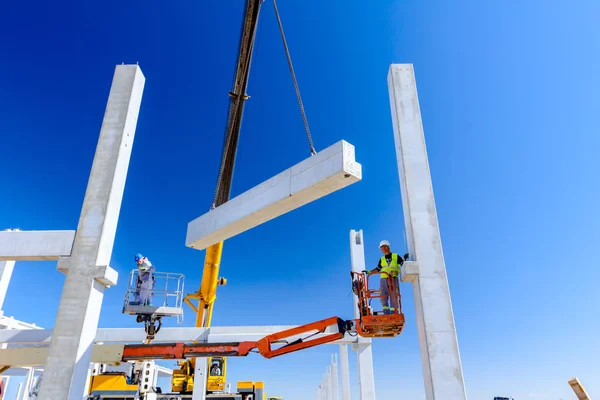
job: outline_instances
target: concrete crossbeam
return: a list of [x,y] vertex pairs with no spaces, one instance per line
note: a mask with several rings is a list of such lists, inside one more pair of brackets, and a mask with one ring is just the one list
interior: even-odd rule
[[40,399],[81,399],[86,391],[85,386],[105,288],[116,281],[116,272],[109,267],[129,164],[145,80],[138,65],[118,65],[115,70],[97,146],[70,257],[58,259],[58,268],[67,272],[60,301],[53,334],[47,357],[44,376],[40,391]]
[[32,261],[57,260],[61,257],[67,257],[71,255],[73,245],[75,236],[75,231],[71,230],[65,230],[61,231],[0,231],[0,261]]
[[355,151],[354,146],[342,140],[234,198],[189,223],[186,240],[186,246],[200,250],[241,233],[361,180],[362,176],[362,166],[355,161]]
[[[153,343],[191,342],[196,341],[200,343],[217,343],[251,341],[257,341],[270,334],[294,328],[296,326],[259,326],[253,327],[237,326],[229,327],[191,328],[163,328],[157,333]],[[54,331],[50,329],[9,329],[0,331],[0,343],[29,345],[49,343]],[[142,342],[146,336],[143,328],[101,328],[96,331],[95,343],[111,343],[138,344]],[[331,344],[352,344],[357,342],[356,337],[348,334],[343,338]],[[314,335],[310,339],[316,339],[327,335],[336,332],[336,327],[328,327],[325,332]],[[285,340],[291,342],[307,334],[299,336],[293,336]]]
[[403,209],[408,248],[411,259],[418,263],[418,271],[412,273],[412,280],[426,396],[427,400],[440,399],[467,400],[450,295],[434,197],[413,66],[409,64],[395,64],[390,67],[388,77],[388,85]]
[[406,261],[403,265],[401,269],[401,281],[404,282],[411,282],[415,281],[418,277],[418,265],[416,262],[412,261]]

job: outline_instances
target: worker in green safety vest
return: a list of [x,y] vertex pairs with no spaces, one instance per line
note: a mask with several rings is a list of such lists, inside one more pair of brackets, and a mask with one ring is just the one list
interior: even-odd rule
[[362,272],[369,274],[376,272],[380,272],[380,288],[381,302],[384,314],[390,314],[394,313],[394,309],[398,307],[395,294],[388,277],[391,277],[394,287],[397,291],[399,287],[399,281],[400,269],[406,259],[408,259],[408,254],[404,254],[404,259],[397,254],[390,251],[390,243],[386,240],[381,241],[379,246],[384,255],[380,259],[377,267],[370,271],[366,270]]

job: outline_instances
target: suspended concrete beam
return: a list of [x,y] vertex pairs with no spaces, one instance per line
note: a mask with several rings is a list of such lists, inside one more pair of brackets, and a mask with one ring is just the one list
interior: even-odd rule
[[409,64],[392,64],[388,74],[388,84],[397,160],[406,233],[410,258],[415,261],[409,274],[404,276],[404,280],[412,280],[426,396],[427,400],[441,399],[466,400],[466,393],[446,270],[430,173],[413,66]]
[[81,399],[86,391],[85,385],[92,353],[92,345],[95,338],[105,289],[110,284],[116,284],[117,273],[109,267],[117,228],[121,205],[145,82],[145,78],[138,65],[116,65],[97,145],[70,257],[58,259],[58,269],[67,271],[45,367],[44,378],[42,382],[39,397],[43,399]]
[[70,257],[75,237],[75,231],[71,230],[53,230],[51,231],[0,231],[0,261],[32,261],[57,260],[61,257]]
[[342,140],[234,198],[189,223],[186,240],[186,246],[201,250],[221,241],[225,240],[302,206],[357,182],[362,179],[362,166],[355,161],[355,151],[354,146]]
[[[229,327],[191,328],[163,328],[157,333],[153,343],[191,342],[206,343],[218,343],[252,341],[257,341],[270,334],[294,328],[296,326],[257,326],[253,327],[237,326]],[[8,329],[0,331],[0,343],[27,345],[33,345],[48,344],[53,336],[53,330],[47,329]],[[93,343],[104,343],[139,344],[145,339],[146,335],[143,328],[101,328],[97,330]],[[330,344],[351,344],[357,341],[357,337],[347,334],[341,339]],[[311,340],[320,338],[336,332],[336,326],[330,326],[322,333],[318,333],[311,337]],[[287,337],[286,341],[291,342],[299,338],[304,337],[312,333],[308,332],[302,335]]]

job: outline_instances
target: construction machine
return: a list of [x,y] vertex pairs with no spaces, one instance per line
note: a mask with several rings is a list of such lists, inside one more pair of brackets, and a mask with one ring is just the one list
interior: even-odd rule
[[[190,344],[180,343],[151,345],[151,341],[160,328],[160,317],[168,314],[156,315],[154,311],[134,310],[145,324],[147,336],[145,345],[125,345],[122,360],[169,359],[184,359],[173,373],[172,392],[189,393],[193,392],[196,357],[208,357],[206,368],[209,372],[212,360],[219,360],[220,372],[218,376],[207,374],[207,394],[223,392],[226,380],[226,356],[245,356],[250,352],[257,352],[269,358],[340,339],[346,334],[374,337],[393,337],[400,333],[404,324],[404,317],[400,308],[399,288],[391,288],[398,297],[396,313],[386,314],[374,312],[369,301],[379,296],[378,290],[368,289],[368,276],[352,272],[353,291],[359,298],[359,318],[355,320],[344,320],[334,317],[268,336],[257,342],[225,343],[196,343]],[[230,196],[233,173],[244,106],[249,97],[246,92],[260,10],[263,0],[246,0],[242,27],[240,37],[236,70],[232,89],[229,93],[229,109],[218,177],[211,210],[227,202]],[[182,299],[196,314],[196,327],[210,327],[217,288],[226,284],[226,279],[219,276],[223,245],[222,241],[206,248],[203,274],[200,289]],[[311,153],[316,153],[312,140],[277,6],[276,0],[272,0],[275,11]],[[327,331],[332,333],[310,340],[315,333],[323,333]]]
[[[236,68],[232,89],[229,93],[229,109],[221,160],[217,182],[211,209],[218,207],[228,201],[230,197],[232,179],[245,101],[250,99],[246,92],[261,6],[264,0],[246,0],[243,21],[241,30]],[[206,248],[203,274],[200,288],[197,292],[187,295],[184,300],[196,314],[196,327],[210,327],[217,288],[226,284],[226,279],[219,276],[219,272],[223,246],[223,241]],[[179,368],[174,371],[172,390],[183,393],[193,390],[194,382],[195,361],[191,358],[179,363]],[[207,394],[222,392],[225,386],[226,378],[226,357],[219,357],[222,375],[216,376],[207,373]],[[275,0],[271,0],[274,6],[297,95],[308,136],[311,152],[315,153],[294,74],[287,46]],[[209,372],[212,360],[208,359],[207,366]]]
[[[345,320],[336,316],[270,334],[257,341],[185,343],[137,344],[124,345],[115,350],[110,361],[114,363],[146,360],[167,359],[190,359],[196,357],[244,357],[253,352],[269,359],[301,350],[343,339],[347,335],[374,338],[393,338],[402,333],[405,322],[405,318],[402,311],[400,289],[390,274],[387,279],[387,283],[393,307],[379,310],[374,308],[371,301],[384,297],[380,290],[369,288],[369,276],[382,274],[378,272],[351,272],[352,289],[357,298],[358,318]],[[104,358],[108,359],[109,355],[105,353]]]

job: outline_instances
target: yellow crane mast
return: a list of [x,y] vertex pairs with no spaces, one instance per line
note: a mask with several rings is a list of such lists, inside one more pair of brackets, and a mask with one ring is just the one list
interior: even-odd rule
[[[246,0],[244,17],[240,40],[237,65],[232,90],[229,94],[230,98],[227,124],[218,179],[211,209],[215,208],[229,200],[235,160],[244,104],[248,97],[246,93],[256,31],[261,4],[265,0]],[[186,296],[185,301],[196,313],[196,327],[210,327],[214,303],[218,285],[226,285],[226,280],[219,277],[219,272],[223,246],[223,241],[206,248],[203,274],[200,288],[197,292]],[[192,392],[195,366],[195,360],[191,359],[180,363],[180,369],[175,370],[173,374],[173,385],[172,390],[178,392]],[[207,393],[224,390],[226,378],[226,357],[214,357],[219,362],[219,373],[212,376],[210,366],[213,358],[208,359]],[[193,300],[197,303],[195,307]]]

